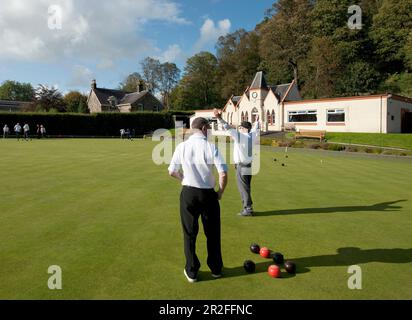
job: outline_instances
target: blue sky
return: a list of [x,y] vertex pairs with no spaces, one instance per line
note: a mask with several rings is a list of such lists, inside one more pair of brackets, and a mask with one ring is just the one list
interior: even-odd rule
[[72,90],[88,91],[91,79],[96,78],[99,87],[114,88],[129,74],[140,70],[139,62],[148,55],[164,61],[175,62],[182,71],[187,58],[200,51],[206,50],[215,53],[215,44],[218,37],[241,28],[251,31],[264,17],[265,10],[271,7],[273,0],[206,0],[200,1],[178,0],[88,0],[0,0],[0,42],[0,83],[8,79],[23,82],[29,82],[36,86],[40,84],[57,86],[63,93]]

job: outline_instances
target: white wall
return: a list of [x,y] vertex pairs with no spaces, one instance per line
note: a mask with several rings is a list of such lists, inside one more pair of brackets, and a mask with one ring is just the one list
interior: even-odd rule
[[[311,100],[299,102],[285,102],[285,112],[284,117],[285,125],[289,125],[288,112],[289,111],[317,110],[317,123],[312,123],[308,124],[302,123],[294,123],[297,130],[303,129],[312,130],[322,130],[330,132],[345,132],[386,133],[386,113],[387,95],[382,96],[342,98],[318,100]],[[327,123],[327,109],[341,109],[345,110],[345,123]]]
[[[410,112],[412,112],[412,103],[404,101],[401,101],[395,98],[389,98],[388,100],[387,117],[387,123],[388,133],[401,133],[401,111],[402,109],[406,109]],[[393,115],[393,119],[392,121],[392,117]]]

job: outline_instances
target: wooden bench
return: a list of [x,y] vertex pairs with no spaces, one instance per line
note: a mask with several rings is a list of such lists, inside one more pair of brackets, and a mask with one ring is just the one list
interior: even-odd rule
[[295,138],[303,138],[301,137],[308,138],[316,138],[322,141],[325,139],[326,131],[307,130],[300,130],[295,134]]

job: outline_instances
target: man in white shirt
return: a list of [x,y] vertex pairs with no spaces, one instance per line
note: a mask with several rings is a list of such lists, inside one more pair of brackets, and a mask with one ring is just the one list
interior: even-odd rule
[[22,128],[21,127],[19,123],[17,123],[14,127],[14,131],[18,140],[20,139],[20,136]]
[[9,133],[9,126],[8,128],[7,123],[3,128],[3,139],[6,139],[8,137]]
[[228,132],[234,141],[234,158],[237,180],[237,185],[241,196],[243,208],[239,215],[244,216],[253,216],[253,202],[251,196],[251,188],[253,152],[253,146],[260,133],[259,116],[256,117],[256,121],[253,128],[251,122],[242,122],[238,129],[231,128],[229,124],[222,119],[222,111],[215,109],[213,114]]
[[28,124],[27,123],[23,126],[24,134],[24,138],[27,142],[29,138],[29,131],[30,129]]
[[[207,240],[207,248],[208,254],[207,263],[215,279],[221,277],[223,262],[221,252],[221,242],[220,201],[223,195],[227,182],[227,165],[215,145],[206,140],[210,126],[208,119],[198,118],[193,121],[192,126],[193,135],[186,141],[177,146],[168,170],[170,175],[182,182],[183,187],[180,197],[180,211],[184,237],[184,251],[186,259],[184,274],[189,282],[196,282],[200,264],[199,260],[196,254],[196,240],[199,229],[198,218],[201,217],[204,230]],[[215,178],[213,172],[214,165],[219,173],[219,190],[215,192]]]

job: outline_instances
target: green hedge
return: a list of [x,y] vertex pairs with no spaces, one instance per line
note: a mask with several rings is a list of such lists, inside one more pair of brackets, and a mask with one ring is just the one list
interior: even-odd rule
[[87,115],[80,114],[62,113],[51,114],[49,113],[0,113],[0,125],[1,129],[6,124],[8,125],[12,134],[14,134],[13,128],[16,123],[20,123],[22,127],[27,122],[30,127],[30,134],[36,134],[37,123],[45,126],[47,135],[50,136],[118,136],[121,128],[135,130],[136,135],[142,135],[160,128],[170,129],[174,127],[172,113],[159,113],[139,112],[137,113],[103,113]]

